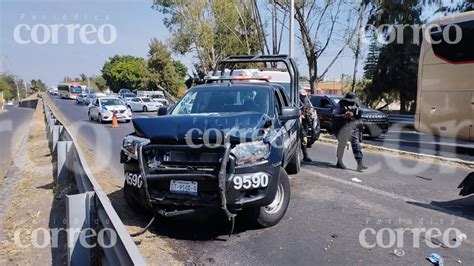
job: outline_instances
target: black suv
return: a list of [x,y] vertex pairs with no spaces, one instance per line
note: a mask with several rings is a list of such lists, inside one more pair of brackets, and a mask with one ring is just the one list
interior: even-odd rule
[[[150,118],[137,118],[132,121],[136,131],[123,139],[121,161],[124,165],[125,179],[124,192],[127,203],[134,209],[151,210],[166,216],[178,215],[204,208],[221,208],[231,220],[241,210],[260,226],[269,227],[279,222],[285,214],[290,198],[290,187],[288,175],[297,173],[300,168],[300,116],[296,87],[292,87],[289,96],[281,85],[271,83],[236,80],[231,77],[218,77],[209,83],[191,88],[171,109],[160,108],[158,117]],[[293,61],[285,56],[240,56],[230,58],[220,63],[221,67],[232,68],[237,63],[284,61],[288,66],[296,86],[298,74]]]
[[[326,130],[332,134],[334,126],[333,111],[336,107],[339,100],[345,96],[337,95],[311,95],[310,98],[313,105],[316,108],[320,122],[321,128]],[[389,127],[388,116],[382,112],[376,110],[370,109],[361,103],[359,101],[359,105],[363,111],[362,116],[363,127],[364,127],[363,133],[368,134],[370,138],[376,138],[387,132]]]

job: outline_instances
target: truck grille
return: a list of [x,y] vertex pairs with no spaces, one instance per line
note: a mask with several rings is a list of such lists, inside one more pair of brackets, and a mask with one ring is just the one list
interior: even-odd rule
[[205,148],[193,149],[186,145],[148,145],[142,149],[143,167],[148,178],[153,177],[162,178],[171,177],[169,178],[183,177],[192,180],[213,179],[217,179],[217,177],[225,150],[224,147],[213,148]]

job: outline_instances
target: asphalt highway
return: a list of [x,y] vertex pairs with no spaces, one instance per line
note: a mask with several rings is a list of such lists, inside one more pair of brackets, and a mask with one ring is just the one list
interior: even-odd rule
[[[166,239],[175,250],[175,256],[181,261],[207,264],[282,265],[383,265],[403,265],[407,264],[430,265],[424,258],[434,252],[442,256],[446,265],[474,265],[474,196],[462,198],[458,196],[457,186],[472,169],[442,165],[429,160],[415,160],[377,153],[365,152],[365,160],[370,169],[363,173],[355,172],[355,161],[350,150],[346,151],[345,162],[352,169],[344,170],[335,168],[335,145],[317,143],[309,151],[314,161],[303,165],[301,173],[290,177],[292,189],[290,206],[284,218],[277,226],[263,230],[250,227],[245,221],[238,219],[235,233],[229,237],[230,225],[221,215],[160,219],[151,226],[150,231]],[[120,123],[119,128],[112,129],[110,124],[101,124],[87,119],[87,107],[77,105],[72,101],[60,100],[53,97],[53,102],[78,133],[79,137],[96,156],[95,161],[98,166],[110,169],[110,179],[123,182],[122,167],[119,162],[121,138],[133,131],[132,125]],[[467,240],[461,243],[453,241],[457,231],[467,234]],[[154,115],[134,113],[135,117]],[[144,216],[143,223],[148,221]]]

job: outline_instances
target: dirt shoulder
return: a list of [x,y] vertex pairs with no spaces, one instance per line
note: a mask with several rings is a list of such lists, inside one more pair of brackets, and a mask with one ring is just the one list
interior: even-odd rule
[[52,264],[59,265],[67,263],[63,236],[59,237],[58,245],[52,245],[50,235],[51,229],[56,230],[64,227],[65,209],[64,199],[56,199],[55,194],[62,189],[54,185],[53,177],[54,173],[53,165],[54,160],[48,147],[42,104],[38,104],[32,122],[31,128],[28,136],[21,145],[13,161],[12,166],[7,174],[0,198],[6,204],[0,211],[1,241],[0,264]]

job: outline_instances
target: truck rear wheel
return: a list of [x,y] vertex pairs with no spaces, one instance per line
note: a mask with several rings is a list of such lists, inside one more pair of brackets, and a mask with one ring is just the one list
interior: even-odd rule
[[284,216],[288,207],[290,199],[291,192],[290,191],[290,185],[288,175],[285,170],[281,167],[278,185],[274,200],[269,205],[250,209],[248,211],[248,217],[257,224],[257,226],[264,228],[273,226],[277,224]]

